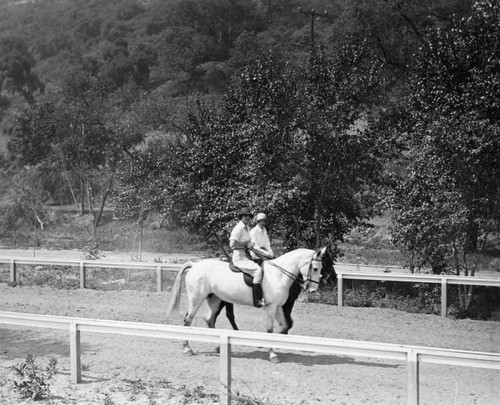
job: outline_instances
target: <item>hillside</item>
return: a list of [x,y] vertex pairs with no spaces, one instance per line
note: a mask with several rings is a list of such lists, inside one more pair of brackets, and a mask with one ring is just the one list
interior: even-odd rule
[[[113,0],[0,2],[0,233],[7,244],[59,247],[76,245],[94,251],[105,248],[138,249],[140,229],[154,231],[141,239],[152,244],[141,248],[161,251],[205,242],[195,234],[214,236],[227,233],[241,205],[251,205],[275,217],[275,231],[285,247],[341,243],[347,260],[377,262],[400,262],[405,260],[391,244],[388,218],[373,217],[389,207],[398,214],[399,245],[424,256],[436,271],[466,268],[480,241],[498,230],[498,105],[493,83],[497,83],[499,8],[495,1],[478,2],[454,0],[385,2],[258,0],[179,0],[161,1]],[[68,213],[55,216],[54,206],[77,205],[79,211],[105,209],[101,222],[93,230],[91,218]],[[161,212],[163,227],[150,223],[149,215]],[[362,221],[371,221],[373,227],[358,227]],[[141,229],[134,224],[147,219]],[[111,215],[125,222],[111,221]]]

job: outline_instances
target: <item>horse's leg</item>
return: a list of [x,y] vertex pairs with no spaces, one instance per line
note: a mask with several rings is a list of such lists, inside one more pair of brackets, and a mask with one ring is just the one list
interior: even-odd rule
[[[288,331],[293,327],[293,321],[291,315],[292,310],[294,306],[296,300],[300,294],[302,287],[297,283],[293,283],[290,288],[289,293],[287,300],[283,306],[277,310],[276,319],[281,326],[281,330],[280,333],[284,334],[288,334]],[[270,360],[275,363],[279,363],[280,361],[277,355],[272,348],[270,351]]]
[[289,303],[288,300],[282,308],[284,318],[287,326],[288,327],[281,332],[281,333],[286,334],[288,334],[288,332],[293,326],[293,320],[291,316],[291,313],[293,308],[294,302]]
[[206,298],[209,307],[209,311],[205,317],[205,320],[209,328],[215,328],[215,324],[218,317],[222,311],[222,310],[228,303],[219,299],[215,296],[210,296]]
[[234,304],[230,303],[225,303],[226,305],[226,316],[230,323],[234,331],[235,330],[239,330],[235,321],[234,310]]
[[[272,304],[267,307],[267,333],[273,333],[274,329],[274,322],[277,317],[277,313],[279,312],[282,314],[278,316],[282,318],[282,319],[279,319],[278,322],[283,321],[282,311],[280,307],[279,309],[275,304]],[[281,362],[278,356],[271,347],[269,351],[269,359],[272,363],[276,363],[276,364]]]
[[287,321],[286,317],[284,313],[283,307],[279,307],[277,310],[275,319],[280,327],[279,333],[283,334],[287,334],[287,333],[289,329],[289,325]]
[[[188,309],[184,318],[184,326],[191,326],[192,321],[195,315],[199,309],[203,301],[203,300],[198,298],[193,301],[189,298]],[[183,341],[183,353],[189,356],[194,355],[193,349],[192,351],[187,340]]]
[[281,332],[287,335],[289,330],[293,327],[293,320],[291,316],[292,311],[296,300],[300,294],[302,287],[297,283],[293,283],[290,288],[288,298],[286,302],[282,307],[287,327],[286,331]]
[[[235,321],[234,310],[234,304],[230,303],[220,300],[220,304],[214,314],[212,310],[213,320],[210,314],[205,318],[208,328],[215,328],[215,324],[218,317],[222,311],[225,306],[226,310],[226,316],[234,330],[239,330]],[[207,297],[207,301],[209,300]]]
[[[209,311],[205,319],[209,328],[215,328],[216,319],[224,307],[228,305],[233,305],[221,300],[215,295],[211,295],[207,298],[207,302],[209,309]],[[218,354],[220,351],[220,347],[218,346],[214,349]]]

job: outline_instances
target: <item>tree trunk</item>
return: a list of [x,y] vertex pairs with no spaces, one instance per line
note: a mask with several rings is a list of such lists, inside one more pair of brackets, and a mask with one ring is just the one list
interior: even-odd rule
[[321,233],[320,235],[321,229],[321,217],[318,204],[316,201],[315,208],[315,245],[316,249],[320,249],[321,239]]
[[294,215],[295,224],[296,242],[295,248],[297,248],[299,247],[300,229],[300,224],[297,215]]
[[224,246],[224,244],[218,234],[212,229],[210,229],[211,234],[213,234],[216,239],[218,244],[219,244],[221,251],[228,260],[231,260],[231,257],[227,252]]
[[83,181],[80,181],[80,206],[79,215],[82,216],[84,215],[85,211],[85,194]]
[[72,199],[74,205],[77,206],[78,204],[78,202],[72,185],[70,180],[69,176],[66,171],[63,171],[62,175],[68,184],[68,186]]
[[142,245],[143,229],[143,225],[145,217],[145,210],[143,205],[141,203],[141,205],[137,221],[135,234],[134,237],[132,249],[132,256],[133,258],[136,242],[139,235],[139,245],[138,249],[139,249],[138,255],[139,261],[142,253]]
[[99,211],[95,220],[95,227],[96,229],[99,225],[100,221],[102,217],[103,211],[105,207],[106,201],[108,196],[111,191],[112,187],[112,179],[110,179],[108,185],[108,187],[104,195],[103,196]]
[[[458,249],[455,243],[453,243],[452,246],[453,255],[453,259],[455,270],[455,274],[456,276],[460,276],[460,262],[458,254]],[[466,308],[465,291],[465,287],[467,286],[458,285],[458,292],[459,306],[462,310]]]
[[467,285],[469,286],[464,286],[465,294],[465,309],[469,309],[470,306],[472,302],[473,296],[473,285]]

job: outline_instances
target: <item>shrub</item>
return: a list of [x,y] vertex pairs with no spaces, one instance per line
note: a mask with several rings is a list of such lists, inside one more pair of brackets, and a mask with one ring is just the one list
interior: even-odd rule
[[[367,281],[356,281],[351,284],[351,288],[345,287],[344,302],[346,306],[361,307],[376,307],[401,310],[414,313],[432,313],[436,312],[436,304],[440,302],[440,292],[439,287],[418,283],[414,284],[391,282]],[[317,294],[308,294],[305,298],[306,302],[314,302],[324,304],[337,305],[337,288],[325,286]]]
[[24,362],[11,367],[14,374],[14,387],[19,393],[23,399],[32,399],[35,401],[43,400],[48,398],[50,394],[50,386],[49,382],[57,372],[57,360],[54,358],[50,359],[48,366],[44,369],[35,362],[36,358],[34,354],[28,354],[26,357]]

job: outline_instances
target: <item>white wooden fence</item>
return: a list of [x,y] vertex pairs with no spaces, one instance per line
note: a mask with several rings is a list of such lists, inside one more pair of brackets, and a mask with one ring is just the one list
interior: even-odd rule
[[86,270],[90,268],[113,268],[139,270],[149,270],[156,271],[157,275],[157,292],[163,291],[163,281],[164,271],[177,271],[181,269],[182,264],[163,263],[140,262],[106,261],[88,260],[66,259],[36,258],[4,258],[0,257],[0,263],[9,264],[10,268],[10,282],[17,282],[17,265],[35,265],[58,266],[73,266],[79,268],[80,276],[80,288],[86,288]]
[[[338,280],[338,306],[344,306],[344,279],[359,280],[390,281],[417,283],[432,283],[441,285],[441,316],[447,316],[447,285],[470,285],[500,287],[500,278],[486,277],[463,277],[447,275],[417,274],[374,272],[365,272],[358,265],[350,264],[335,264]],[[157,272],[157,292],[163,291],[164,271],[179,271],[183,264],[140,262],[123,262],[65,259],[31,258],[0,258],[0,263],[10,264],[10,282],[17,282],[17,265],[43,265],[66,266],[77,266],[80,270],[80,288],[86,288],[86,270],[90,268],[114,268],[140,270],[152,270]],[[403,269],[392,266],[377,266],[381,269],[391,269],[395,271]],[[344,271],[346,269],[357,267],[357,271]],[[369,269],[375,266],[364,266]]]
[[468,285],[487,286],[500,287],[500,278],[465,277],[445,275],[419,274],[374,273],[348,272],[337,271],[338,289],[338,305],[343,307],[344,297],[344,280],[348,279],[361,280],[396,281],[400,282],[423,283],[432,283],[441,285],[441,315],[446,317],[447,311],[447,286],[452,284],[457,285]]
[[220,381],[223,387],[223,397],[221,403],[231,404],[231,345],[237,345],[314,352],[370,358],[394,360],[406,363],[407,373],[407,404],[412,405],[419,405],[419,366],[423,363],[472,367],[500,370],[500,353],[478,352],[382,343],[323,338],[306,336],[298,336],[227,330],[223,329],[212,329],[143,323],[28,314],[11,312],[0,312],[0,324],[59,329],[68,331],[70,339],[71,378],[73,383],[82,383],[81,362],[81,346],[80,341],[82,332],[114,334],[182,340],[190,340],[220,344]]

